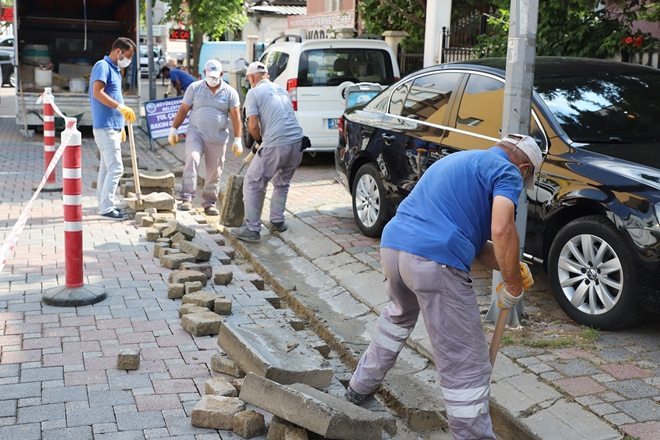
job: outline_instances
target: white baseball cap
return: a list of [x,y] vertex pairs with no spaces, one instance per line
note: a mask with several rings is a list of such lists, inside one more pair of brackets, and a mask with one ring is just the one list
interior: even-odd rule
[[249,65],[246,72],[246,75],[249,75],[257,73],[267,73],[267,69],[265,65],[259,61],[255,61],[250,64]]
[[534,172],[538,172],[540,168],[542,160],[543,160],[540,148],[539,146],[533,138],[529,136],[520,134],[509,134],[503,138],[502,138],[500,142],[505,142],[521,150],[528,158],[534,167]]
[[218,78],[221,76],[222,72],[222,64],[218,61],[214,59],[210,59],[212,60],[208,60],[205,64],[204,71],[205,69],[205,74],[214,78]]

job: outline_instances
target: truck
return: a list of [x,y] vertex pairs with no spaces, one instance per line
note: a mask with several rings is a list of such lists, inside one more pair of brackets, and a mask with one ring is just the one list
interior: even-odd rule
[[[89,78],[93,64],[109,53],[113,41],[121,35],[139,43],[139,3],[135,0],[88,0],[81,2],[30,0],[14,0],[14,44],[17,79],[16,103],[17,105],[17,125],[34,127],[42,125],[42,104],[36,104],[45,87],[51,87],[56,104],[65,115],[77,118],[79,126],[92,126],[92,121],[88,91]],[[125,104],[132,108],[139,114],[140,104],[139,51],[136,47],[133,62],[122,73],[122,87]],[[63,123],[56,118],[56,127]]]

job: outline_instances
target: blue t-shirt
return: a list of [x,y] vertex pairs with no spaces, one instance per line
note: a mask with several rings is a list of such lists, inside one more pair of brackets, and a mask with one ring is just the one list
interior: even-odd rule
[[303,132],[296,118],[289,94],[281,87],[265,78],[248,91],[244,103],[246,117],[258,116],[262,139],[262,147],[281,147],[292,144],[301,140],[303,136]]
[[181,70],[172,68],[170,71],[170,81],[174,84],[178,80],[181,84],[181,89],[185,92],[189,85],[197,80],[193,76]]
[[104,90],[109,96],[118,102],[123,104],[123,97],[121,89],[121,75],[119,67],[106,55],[102,60],[97,61],[92,70],[89,85],[89,94],[93,124],[93,128],[105,128],[122,129],[124,125],[124,119],[119,111],[103,104],[93,96],[93,85],[96,80],[102,81],[105,85]]
[[396,215],[386,226],[382,234],[381,247],[390,248],[403,251],[468,272],[477,254],[491,236],[491,220],[493,199],[497,195],[506,197],[516,205],[522,188],[522,177],[516,166],[508,160],[505,152],[497,147],[486,150],[473,150],[454,153],[433,164],[423,175],[412,191],[399,206]]

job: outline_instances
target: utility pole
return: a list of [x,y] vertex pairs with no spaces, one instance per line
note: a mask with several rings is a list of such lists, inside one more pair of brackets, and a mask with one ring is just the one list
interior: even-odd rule
[[[534,76],[536,37],[538,18],[538,0],[511,0],[510,11],[510,28],[508,37],[502,130],[503,136],[511,133],[528,134],[530,126],[531,106]],[[518,202],[516,220],[516,227],[520,240],[520,256],[524,249],[527,216],[527,190],[523,188]],[[499,315],[499,310],[495,288],[502,280],[500,271],[493,271],[492,300],[490,308],[485,318],[486,321],[496,322]],[[519,326],[523,307],[523,300],[511,310],[509,315],[508,326]]]
[[154,62],[153,39],[153,23],[152,0],[146,0],[146,16],[147,38],[148,67],[149,95],[149,100],[156,100],[156,87],[155,78],[153,75],[155,63]]
[[426,5],[426,11],[424,45],[424,57],[423,64],[425,68],[440,62],[440,55],[442,36],[442,27],[450,28],[450,24],[452,0],[427,0]]

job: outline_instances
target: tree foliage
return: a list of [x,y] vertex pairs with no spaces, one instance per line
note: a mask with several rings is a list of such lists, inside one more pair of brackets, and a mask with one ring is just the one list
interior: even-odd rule
[[402,42],[402,46],[406,48],[418,48],[423,46],[425,23],[426,0],[360,0],[358,4],[359,14],[364,23],[366,33],[371,34],[380,35],[387,30],[402,30],[408,32],[408,37]]

